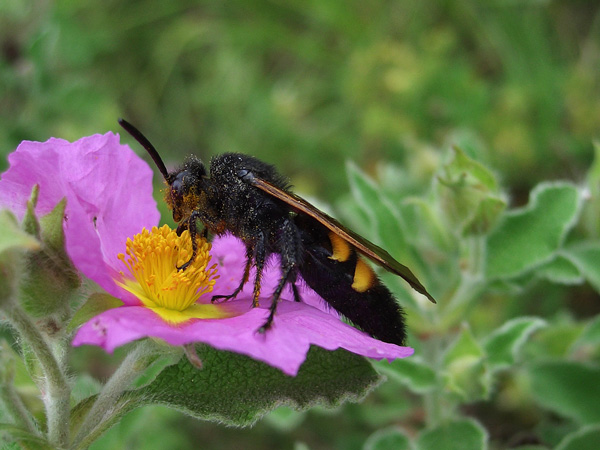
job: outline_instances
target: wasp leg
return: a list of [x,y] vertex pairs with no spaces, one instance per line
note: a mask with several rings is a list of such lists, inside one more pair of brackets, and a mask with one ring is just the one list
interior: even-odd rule
[[259,298],[261,287],[261,280],[266,258],[266,253],[265,238],[262,232],[259,234],[259,238],[255,244],[253,249],[254,257],[254,262],[256,270],[255,281],[254,280],[253,300],[252,307],[254,308],[259,306]]
[[188,229],[188,222],[187,220],[179,223],[177,228],[176,231],[177,235],[180,236],[184,231]]
[[282,248],[280,249],[281,261],[281,268],[282,276],[277,287],[272,296],[272,301],[269,315],[265,323],[259,328],[258,332],[262,333],[269,329],[273,321],[279,299],[284,288],[288,283],[292,283],[292,288],[295,301],[300,301],[300,297],[295,284],[297,275],[299,255],[300,255],[302,246],[297,227],[291,220],[286,220],[282,227]]
[[289,267],[285,273],[282,277],[276,289],[273,294],[272,298],[272,302],[270,308],[270,312],[268,317],[266,321],[258,330],[259,333],[263,333],[271,327],[277,307],[278,302],[282,291],[286,284],[291,281],[291,279],[294,273],[294,267]]
[[226,301],[235,298],[243,288],[249,278],[249,274],[253,259],[253,249],[250,247],[246,247],[246,263],[242,280],[238,287],[229,295],[214,295],[211,300],[211,302],[220,301]]
[[298,289],[297,285],[294,282],[292,285],[292,289],[295,303],[296,302],[301,302],[302,300],[300,295]]
[[[176,231],[179,236],[187,229],[189,231],[190,237],[192,244],[192,255],[188,261],[177,268],[179,270],[185,270],[195,259],[197,255],[197,251],[198,247],[197,240],[198,233],[197,232],[197,220],[199,215],[199,211],[193,211],[187,220],[180,223],[178,226]],[[202,229],[200,236],[205,239],[206,239],[208,231],[207,227]]]

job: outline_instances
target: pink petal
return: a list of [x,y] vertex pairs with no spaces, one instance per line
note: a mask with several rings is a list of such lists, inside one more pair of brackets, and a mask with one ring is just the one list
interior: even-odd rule
[[83,138],[73,143],[60,139],[53,138],[43,143],[24,141],[9,157],[10,166],[0,181],[0,205],[10,208],[22,219],[33,184],[40,184],[40,195],[36,211],[38,215],[47,214],[62,198],[67,197],[66,216],[64,226],[67,252],[78,269],[113,295],[118,295],[122,292],[113,282],[114,270],[121,267],[115,255],[124,250],[125,239],[140,231],[144,226],[148,228],[158,224],[159,216],[152,194],[152,169],[127,146],[120,144],[118,135],[108,133]]
[[413,349],[379,341],[342,322],[338,318],[303,303],[284,301],[280,302],[272,328],[263,334],[256,332],[268,317],[268,305],[263,305],[259,308],[251,308],[251,300],[247,299],[228,302],[227,306],[246,313],[229,319],[197,320],[178,327],[168,325],[150,310],[142,307],[122,307],[104,312],[81,327],[73,341],[73,345],[89,344],[101,346],[111,353],[116,347],[143,337],[161,338],[171,345],[181,345],[194,342],[203,342],[216,348],[244,354],[278,368],[288,375],[296,375],[311,345],[316,345],[329,350],[340,348],[374,359],[392,359],[411,356]]

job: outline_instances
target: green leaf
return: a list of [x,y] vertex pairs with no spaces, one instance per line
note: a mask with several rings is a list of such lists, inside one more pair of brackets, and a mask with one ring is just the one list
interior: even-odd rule
[[47,441],[41,437],[31,433],[10,423],[0,423],[0,436],[9,436],[2,439],[3,442],[5,439],[9,442],[19,442],[24,444],[26,449],[35,450],[55,450],[55,447],[53,446]]
[[67,331],[71,332],[94,317],[105,311],[121,306],[123,302],[116,298],[104,293],[93,293],[88,299],[75,313],[67,327]]
[[281,432],[290,432],[302,423],[306,416],[305,413],[296,411],[291,408],[282,406],[277,408],[267,415],[264,420],[268,422],[270,426]]
[[[166,368],[152,383],[140,389],[129,391],[117,402],[115,408],[122,408],[121,415],[143,405],[159,404],[174,408],[198,419],[215,421],[235,426],[250,426],[270,411],[280,406],[288,406],[296,410],[304,410],[316,405],[334,407],[346,401],[359,401],[383,380],[367,360],[357,355],[341,350],[330,352],[317,347],[311,347],[306,360],[296,377],[287,376],[277,369],[243,355],[217,350],[204,345],[198,352],[204,367],[201,371],[194,367],[183,357],[178,364]],[[91,397],[77,405],[75,414],[82,416],[95,398]]]
[[562,361],[539,363],[533,366],[530,371],[532,393],[538,402],[543,406],[562,416],[569,417],[581,424],[591,424],[600,421],[600,392],[597,388],[600,377],[600,368],[575,362]]
[[600,314],[588,324],[582,332],[577,341],[577,343],[583,343],[595,345],[600,345]]
[[546,322],[541,319],[533,317],[520,317],[511,320],[502,325],[500,328],[491,333],[484,344],[484,348],[488,356],[488,362],[493,369],[500,369],[508,367],[514,364],[522,347],[532,333],[538,329],[545,326]]
[[312,346],[308,356],[296,377],[285,376],[281,371],[243,355],[215,350],[204,345],[198,353],[206,369],[199,371],[184,359],[178,364],[166,368],[152,384],[136,393],[153,399],[153,403],[163,404],[180,410],[195,417],[240,426],[250,425],[275,407],[286,405],[298,410],[303,410],[315,405],[336,406],[347,400],[358,401],[380,382],[380,378],[366,359],[342,350],[331,352]]
[[578,267],[566,257],[558,253],[555,258],[539,267],[535,270],[535,275],[540,278],[545,278],[552,282],[561,284],[570,285],[580,284],[584,281],[584,277]]
[[527,355],[532,357],[538,361],[542,358],[566,358],[571,354],[573,347],[581,336],[584,326],[581,322],[555,322],[550,326],[540,329],[536,335],[536,339],[526,346],[527,351]]
[[64,249],[65,238],[64,236],[63,223],[65,219],[66,198],[63,198],[53,209],[50,213],[40,218],[41,237],[44,243],[54,254],[59,255],[66,260],[69,261],[68,257]]
[[410,357],[412,358],[397,359],[390,363],[383,361],[375,363],[378,370],[390,378],[398,381],[404,384],[412,391],[420,394],[431,391],[436,385],[436,373],[431,367],[417,357]]
[[450,162],[443,167],[443,175],[438,176],[439,184],[439,192],[442,206],[452,221],[460,227],[461,233],[466,234],[483,234],[488,232],[496,223],[506,206],[506,202],[502,197],[495,175],[482,164],[471,158],[458,147],[454,147],[454,156]]
[[2,210],[0,213],[0,230],[3,230],[0,234],[0,254],[13,249],[35,250],[41,247],[39,241],[32,236],[20,229],[15,217],[9,210]]
[[410,450],[414,449],[414,446],[408,437],[400,428],[394,427],[378,430],[370,436],[365,442],[362,450]]
[[468,325],[463,325],[460,335],[458,337],[448,350],[444,358],[445,364],[451,364],[455,361],[465,357],[483,358],[484,352],[473,335]]
[[35,210],[39,197],[40,186],[36,183],[32,188],[29,200],[27,202],[27,207],[21,223],[21,228],[26,232],[32,236],[39,239],[40,237],[40,226]]
[[495,175],[487,168],[482,164],[469,156],[458,146],[453,146],[452,150],[454,153],[450,162],[444,165],[444,176],[440,176],[439,180],[445,185],[453,187],[466,187],[470,189],[475,189],[481,192],[498,192],[499,187]]
[[487,277],[509,278],[519,276],[554,257],[555,252],[561,245],[567,233],[573,226],[578,216],[580,200],[578,190],[574,185],[566,183],[545,183],[539,185],[534,189],[528,206],[507,213],[505,219],[489,237],[487,244]]
[[39,241],[19,228],[15,217],[9,210],[2,210],[0,213],[0,246],[0,307],[6,302],[10,302],[16,296],[15,292],[22,272],[21,267],[22,255],[40,248]]
[[503,198],[489,196],[484,198],[479,202],[470,218],[463,224],[463,233],[468,234],[482,234],[486,233],[494,227],[505,208],[507,203]]
[[461,333],[448,350],[444,358],[444,362],[446,369],[444,376],[447,389],[456,394],[464,401],[469,402],[481,399],[488,397],[490,389],[490,379],[488,370],[485,361],[485,353],[473,335],[468,326],[463,326]]
[[70,260],[64,247],[64,236],[63,225],[66,203],[64,198],[49,213],[40,219],[40,238],[42,242],[42,247],[39,251],[29,252],[26,256],[26,264],[20,286],[20,300],[25,310],[34,317],[43,317],[61,310],[65,310],[73,292],[80,286],[81,281],[77,271]]
[[579,242],[564,249],[562,253],[569,261],[573,263],[593,287],[600,293],[600,241],[588,241],[586,242]]
[[600,442],[600,425],[596,424],[595,425],[587,426],[568,435],[562,440],[555,450],[597,450]]
[[586,236],[592,236],[596,238],[600,237],[600,220],[597,219],[600,217],[600,143],[594,142],[594,159],[586,177],[587,192],[587,196],[581,220],[582,227],[586,232]]
[[472,419],[462,419],[449,422],[424,431],[418,436],[417,445],[418,450],[482,450],[487,449],[488,437],[487,433],[483,427],[476,421]]

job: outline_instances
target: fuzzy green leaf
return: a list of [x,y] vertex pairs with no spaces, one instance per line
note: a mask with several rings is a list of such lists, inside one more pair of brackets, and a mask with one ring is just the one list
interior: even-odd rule
[[381,379],[367,360],[354,354],[341,350],[331,352],[311,346],[308,357],[296,377],[290,377],[276,369],[243,355],[215,350],[204,345],[198,353],[205,368],[200,371],[183,359],[179,364],[168,367],[148,386],[136,393],[153,399],[153,403],[164,404],[198,418],[217,421],[239,426],[250,425],[276,406],[286,405],[299,410],[303,410],[315,405],[335,406],[347,400],[357,401],[366,395]]
[[[167,367],[152,383],[140,389],[129,391],[117,402],[115,408],[120,409],[120,415],[144,405],[153,404],[165,405],[199,419],[219,422],[234,426],[250,426],[275,407],[288,406],[297,410],[304,410],[316,405],[334,407],[346,401],[359,401],[383,380],[367,360],[357,355],[341,350],[330,352],[317,347],[311,347],[307,358],[296,377],[291,377],[272,367],[243,355],[217,350],[203,345],[198,352],[203,364],[203,370],[196,369],[183,357],[178,364]],[[83,415],[95,398],[91,397],[76,406],[76,414]]]
[[455,420],[424,431],[418,436],[417,446],[418,450],[483,450],[487,448],[488,436],[486,431],[479,423],[472,419]]
[[400,429],[396,427],[389,428],[378,430],[367,439],[363,447],[363,450],[413,450],[414,446],[406,434]]
[[52,211],[40,219],[40,238],[42,242],[42,247],[39,251],[27,253],[25,268],[20,286],[20,300],[25,310],[34,317],[43,317],[65,308],[72,294],[80,286],[80,279],[78,273],[69,258],[64,247],[64,236],[63,225],[66,203],[66,198],[53,207]]
[[506,200],[499,197],[489,196],[482,199],[478,204],[475,210],[469,219],[463,224],[463,233],[468,234],[482,234],[486,233],[494,227],[503,211],[506,209]]
[[580,242],[564,249],[563,253],[566,258],[575,265],[592,286],[600,293],[600,241],[589,241],[587,242]]
[[446,388],[456,394],[462,399],[468,402],[488,397],[490,389],[490,378],[485,359],[485,353],[477,341],[468,327],[464,326],[459,336],[448,350],[444,358],[444,362],[446,369],[444,376],[446,383]]
[[589,424],[600,422],[600,392],[597,387],[600,376],[600,368],[569,361],[554,361],[535,364],[530,371],[532,393],[539,403],[543,406],[562,416],[569,417],[582,424]]
[[581,222],[583,228],[587,231],[586,235],[589,236],[600,237],[600,220],[597,219],[600,217],[600,143],[596,142],[594,145],[594,159],[586,177],[587,178],[586,182],[588,191]]
[[597,450],[600,442],[600,425],[596,424],[594,425],[586,426],[566,436],[554,450]]
[[598,315],[588,324],[582,332],[577,341],[577,344],[583,344],[600,345],[600,315]]
[[377,369],[391,379],[396,380],[406,385],[412,391],[418,393],[423,393],[431,391],[435,386],[437,377],[435,371],[423,361],[414,356],[410,358],[398,359],[390,363],[383,361],[376,363]]
[[584,280],[584,278],[581,272],[576,265],[563,255],[558,254],[555,258],[539,267],[535,270],[535,275],[540,278],[545,278],[554,283],[569,285],[581,284]]
[[542,327],[547,323],[541,319],[533,317],[520,317],[507,322],[489,336],[484,345],[485,350],[488,356],[488,362],[493,369],[499,369],[511,366],[515,362],[522,347],[532,333]]
[[0,436],[2,436],[2,441],[18,442],[24,445],[17,448],[26,448],[32,450],[52,450],[56,448],[50,444],[50,443],[41,437],[31,433],[10,423],[0,423]]
[[11,301],[15,296],[16,287],[22,272],[21,267],[22,255],[36,250],[40,247],[39,241],[21,229],[20,229],[14,216],[9,210],[2,210],[0,213],[0,246],[0,306]]
[[556,251],[561,245],[567,233],[575,222],[579,213],[579,194],[576,186],[566,183],[558,183],[552,184],[546,183],[537,186],[532,193],[529,205],[506,214],[506,218],[493,233],[489,236],[487,246],[487,276],[491,278],[509,278],[519,276],[553,258]]
[[20,229],[15,217],[9,210],[2,210],[0,213],[0,230],[3,230],[0,234],[0,253],[13,249],[35,250],[40,247],[39,241],[32,236]]
[[494,174],[482,164],[471,158],[458,147],[453,147],[454,155],[451,161],[443,167],[443,173],[438,176],[441,205],[455,225],[459,226],[462,234],[485,234],[494,226],[506,207],[506,202],[500,193],[498,183]]

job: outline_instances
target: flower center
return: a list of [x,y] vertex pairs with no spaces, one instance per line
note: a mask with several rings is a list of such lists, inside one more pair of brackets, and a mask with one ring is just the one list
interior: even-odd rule
[[120,286],[140,299],[143,305],[151,309],[166,321],[173,324],[179,324],[193,318],[222,318],[230,315],[225,309],[217,305],[196,303],[202,295],[212,291],[217,277],[216,263],[208,268],[210,260],[209,252],[211,245],[204,239],[197,239],[198,249],[194,261],[184,270],[177,269],[189,260],[192,254],[192,242],[187,229],[179,236],[165,224],[162,228],[153,227],[151,232],[144,228],[142,232],[127,240],[126,245],[126,254],[118,254],[119,259],[129,268],[129,275],[121,272],[122,280],[116,281]]

